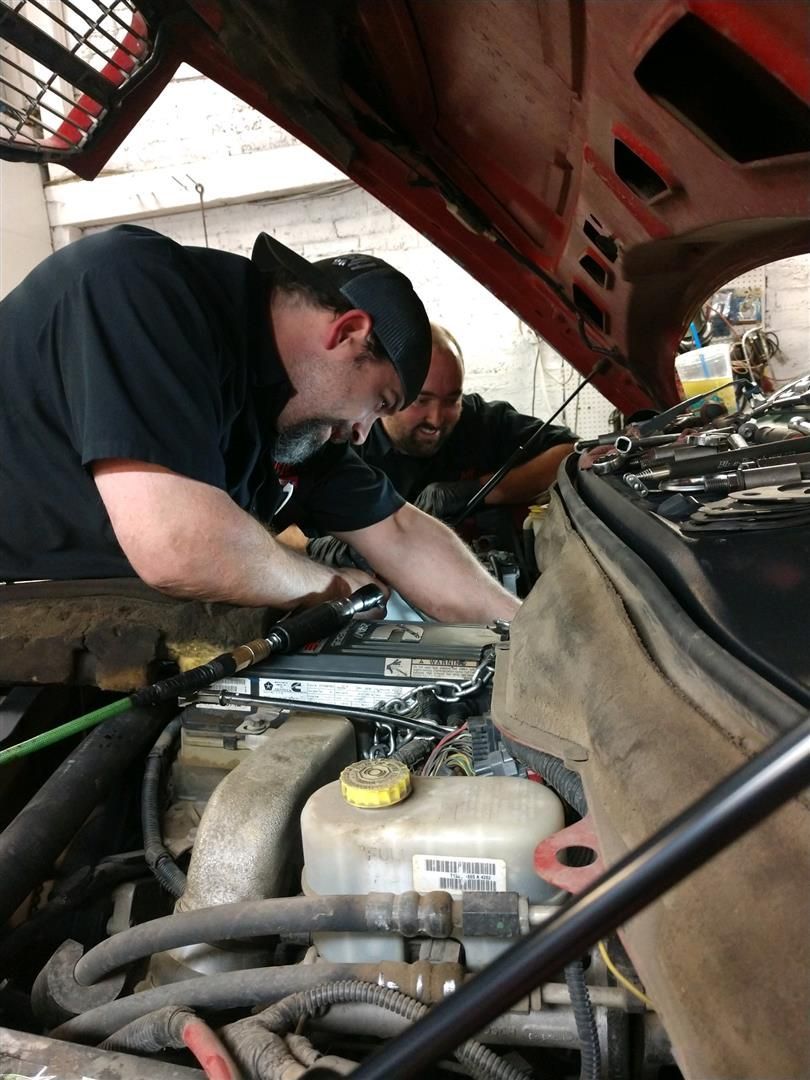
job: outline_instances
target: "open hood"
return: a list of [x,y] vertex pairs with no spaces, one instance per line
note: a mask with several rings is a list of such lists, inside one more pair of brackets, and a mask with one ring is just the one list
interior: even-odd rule
[[183,61],[192,64],[318,151],[453,257],[585,374],[605,349],[616,361],[594,384],[624,411],[675,400],[672,359],[690,315],[715,288],[752,266],[810,249],[810,20],[805,2],[747,3],[701,0],[339,0],[315,4],[291,0],[122,0],[106,5],[131,29],[102,64],[90,61],[91,77],[71,53],[70,70],[30,19],[40,0],[26,0],[14,11],[2,8],[0,36],[45,63],[78,90],[80,107],[63,127],[41,139],[24,115],[10,126],[8,108],[0,116],[0,155],[31,160],[58,160],[91,179]]

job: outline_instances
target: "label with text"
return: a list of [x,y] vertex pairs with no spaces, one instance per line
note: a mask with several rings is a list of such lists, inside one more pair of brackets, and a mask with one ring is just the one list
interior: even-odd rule
[[418,892],[427,892],[437,890],[447,891],[458,899],[462,893],[475,891],[488,892],[506,891],[506,860],[474,856],[424,855],[413,855],[413,867],[414,889]]

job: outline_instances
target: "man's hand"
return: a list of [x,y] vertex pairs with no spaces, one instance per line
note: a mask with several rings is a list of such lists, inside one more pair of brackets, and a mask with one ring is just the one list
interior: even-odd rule
[[478,480],[473,479],[445,482],[435,482],[428,484],[414,501],[414,505],[422,511],[442,520],[454,518],[463,511],[465,507],[481,486]]
[[349,545],[333,536],[326,535],[308,540],[306,544],[306,554],[311,558],[328,566],[345,567],[371,572],[372,569],[364,558]]

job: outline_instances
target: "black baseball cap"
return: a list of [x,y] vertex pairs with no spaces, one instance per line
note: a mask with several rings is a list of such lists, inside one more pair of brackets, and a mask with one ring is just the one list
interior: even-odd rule
[[252,260],[259,270],[270,273],[281,266],[299,281],[327,294],[332,293],[337,302],[348,300],[353,306],[368,313],[373,319],[373,332],[385,350],[402,382],[404,397],[403,408],[412,403],[420,391],[428,372],[432,347],[430,325],[425,309],[408,278],[383,260],[366,254],[347,254],[310,262],[267,234],[260,233],[253,247]]

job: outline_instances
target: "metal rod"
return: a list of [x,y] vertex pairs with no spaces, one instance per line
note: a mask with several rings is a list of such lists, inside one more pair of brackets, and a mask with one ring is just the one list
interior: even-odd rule
[[456,527],[478,508],[487,496],[518,463],[523,456],[532,448],[550,425],[591,381],[595,377],[604,373],[611,362],[607,357],[603,357],[596,363],[591,371],[562,403],[558,409],[537,429],[527,441],[513,452],[501,468],[488,479],[469,501],[464,509],[450,525]]
[[194,696],[194,700],[203,703],[211,701],[221,704],[231,704],[238,705],[251,704],[264,705],[281,709],[294,709],[300,712],[307,712],[318,714],[343,716],[363,720],[368,722],[404,728],[432,738],[438,738],[455,730],[454,728],[418,718],[413,718],[379,710],[352,706],[313,702],[277,697],[256,697],[209,689],[200,691]]
[[810,716],[720,783],[634,851],[629,853],[580,896],[568,901],[559,914],[502,955],[445,1001],[438,1004],[425,1018],[362,1063],[352,1075],[358,1080],[408,1080],[444,1057],[548,978],[710,859],[810,783]]

